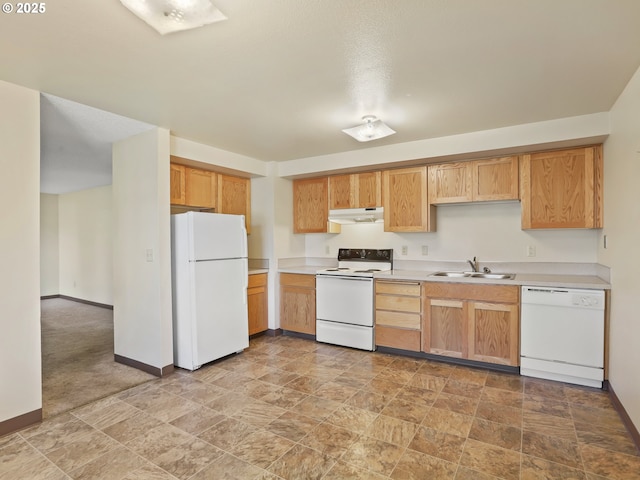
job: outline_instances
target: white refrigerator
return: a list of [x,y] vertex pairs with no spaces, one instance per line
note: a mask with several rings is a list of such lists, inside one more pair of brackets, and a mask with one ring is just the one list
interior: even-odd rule
[[175,366],[191,370],[198,369],[204,364],[242,350],[248,347],[247,285],[248,281],[247,240],[244,216],[198,212],[188,212],[171,216],[174,359]]

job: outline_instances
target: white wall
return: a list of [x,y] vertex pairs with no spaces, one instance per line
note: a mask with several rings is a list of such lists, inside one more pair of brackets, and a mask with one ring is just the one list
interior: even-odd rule
[[2,222],[0,226],[0,330],[0,411],[0,422],[42,408],[41,385],[40,315],[40,282],[39,207],[40,123],[39,92],[0,81],[0,177],[0,202],[3,206]]
[[[521,211],[520,202],[495,203],[440,206],[436,208],[437,230],[431,233],[396,233],[383,231],[383,224],[372,224],[342,225],[341,234],[306,234],[306,255],[314,257],[336,257],[338,248],[360,247],[367,248],[393,248],[395,260],[452,261],[464,261],[476,256],[480,262],[573,262],[596,263],[598,232],[594,230],[521,230]],[[536,257],[526,257],[527,246],[535,247]],[[408,246],[407,256],[401,255],[401,246]],[[427,245],[428,256],[422,255],[422,245]],[[330,247],[330,254],[326,254],[326,246]]]
[[640,255],[637,250],[640,243],[640,202],[638,196],[640,173],[640,70],[638,70],[611,110],[611,135],[604,145],[604,170],[605,227],[602,234],[607,236],[607,250],[600,241],[599,261],[611,268],[612,286],[610,341],[610,383],[637,428],[640,429],[640,374],[638,370],[640,363],[640,323],[638,319],[638,295],[640,291]]
[[[113,229],[114,287],[113,291],[115,354],[158,368],[173,365],[173,345],[172,328],[169,173],[170,140],[168,130],[158,128],[113,144]],[[152,252],[152,259],[148,260],[148,251]]]
[[59,294],[108,305],[113,305],[112,204],[112,190],[111,185],[59,195]]
[[58,219],[58,195],[40,193],[40,296],[58,295],[60,293],[59,284],[59,242]]

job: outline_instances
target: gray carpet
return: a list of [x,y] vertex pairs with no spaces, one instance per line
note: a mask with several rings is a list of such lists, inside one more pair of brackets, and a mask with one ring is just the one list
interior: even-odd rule
[[43,416],[47,418],[156,378],[142,371],[114,362],[113,311],[64,299],[57,298],[41,300],[42,354],[43,384]]

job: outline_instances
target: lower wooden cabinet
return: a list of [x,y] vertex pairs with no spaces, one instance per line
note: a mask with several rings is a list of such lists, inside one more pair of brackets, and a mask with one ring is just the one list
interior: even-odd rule
[[315,335],[316,315],[315,275],[280,273],[280,326],[283,330]]
[[267,284],[267,273],[260,274],[249,275],[247,292],[248,312],[249,335],[253,335],[268,330],[268,307]]
[[419,282],[410,282],[375,280],[375,345],[420,352],[421,326],[421,288]]
[[422,352],[513,366],[519,365],[519,290],[518,286],[488,285],[479,285],[425,282],[423,288]]

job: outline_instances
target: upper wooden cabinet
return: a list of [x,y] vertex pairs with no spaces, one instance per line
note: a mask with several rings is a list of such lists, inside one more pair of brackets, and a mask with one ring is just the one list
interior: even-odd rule
[[381,172],[369,172],[365,173],[333,176],[329,177],[329,209],[335,209],[356,208],[377,207],[382,205],[381,196]]
[[428,188],[430,204],[439,204],[518,199],[519,188],[518,167],[518,157],[506,157],[501,158],[442,164],[428,165]]
[[185,205],[193,207],[209,208],[216,209],[216,195],[217,185],[215,172],[208,171],[187,167],[185,167],[186,189],[186,200]]
[[317,177],[319,178],[299,179],[293,181],[293,211],[294,233],[325,233],[329,231],[328,212],[328,194],[329,182],[328,177]]
[[247,233],[250,233],[251,216],[250,213],[250,179],[227,175],[217,174],[217,207],[216,211],[220,213],[240,215],[244,215]]
[[170,203],[173,205],[186,205],[186,182],[185,173],[186,167],[184,166],[171,163],[170,166]]
[[603,228],[603,170],[602,149],[600,145],[588,147],[523,155],[520,160],[520,180],[522,212],[522,229],[571,228]]
[[435,213],[432,207],[427,203],[427,166],[382,171],[383,188],[384,230],[389,231],[406,232],[435,231]]

